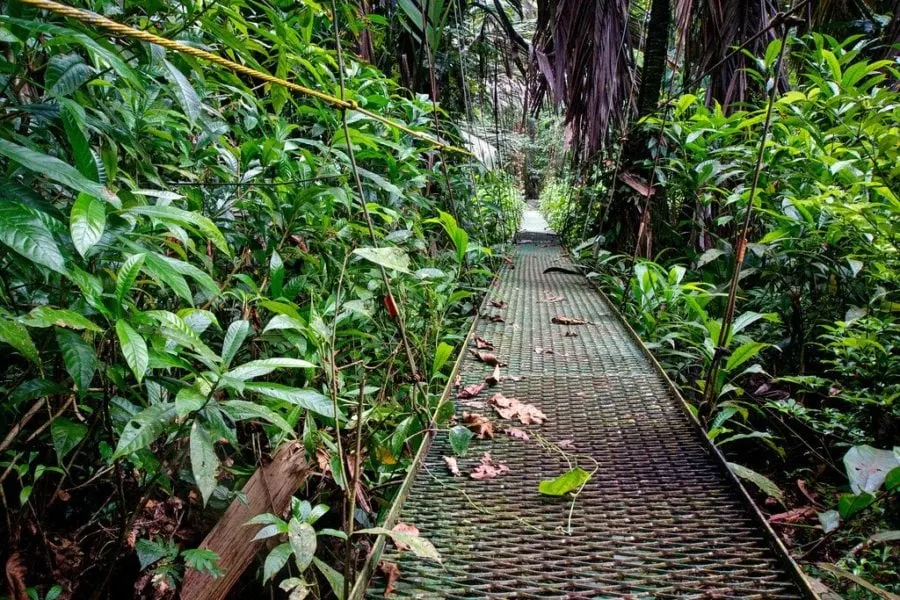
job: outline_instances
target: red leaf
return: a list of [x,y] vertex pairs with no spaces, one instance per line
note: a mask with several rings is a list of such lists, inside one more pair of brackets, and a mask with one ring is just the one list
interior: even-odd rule
[[480,414],[464,412],[463,415],[463,424],[475,434],[476,438],[483,439],[486,437],[493,438],[494,428],[493,422]]
[[495,393],[490,399],[490,403],[493,405],[495,410],[505,419],[518,419],[521,423],[526,425],[533,424],[541,424],[547,417],[543,412],[531,404],[523,403],[515,398],[508,398],[500,393]]
[[386,309],[388,313],[391,318],[396,318],[398,314],[398,311],[392,295],[388,294],[383,297],[383,301]]

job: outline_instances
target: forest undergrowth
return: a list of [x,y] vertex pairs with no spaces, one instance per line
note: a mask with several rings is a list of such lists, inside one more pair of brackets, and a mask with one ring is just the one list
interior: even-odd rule
[[[717,102],[705,106],[702,91],[673,98],[671,108],[648,117],[638,125],[654,151],[645,164],[654,176],[653,190],[632,173],[613,172],[619,148],[610,146],[607,159],[587,174],[549,166],[540,204],[585,268],[623,312],[683,392],[712,440],[735,464],[781,539],[808,571],[850,598],[874,598],[900,592],[900,514],[897,501],[900,482],[900,299],[898,295],[900,203],[897,193],[900,176],[900,96],[896,61],[877,59],[862,36],[841,41],[819,34],[791,40],[789,55],[794,66],[788,87],[775,96],[771,131],[766,141],[744,264],[740,272],[736,317],[723,348],[718,345],[741,225],[747,206],[766,112],[765,96],[737,110],[725,111]],[[623,248],[624,232],[609,218],[610,180],[615,177],[614,187],[641,191],[630,210],[649,214],[640,248]],[[781,43],[776,40],[756,62],[750,77],[770,86]],[[538,146],[561,134],[553,120],[546,120]],[[723,364],[712,381],[706,375],[717,351]]]

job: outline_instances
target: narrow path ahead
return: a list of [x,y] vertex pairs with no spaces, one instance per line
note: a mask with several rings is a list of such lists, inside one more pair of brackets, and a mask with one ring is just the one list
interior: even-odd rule
[[[475,334],[493,343],[506,380],[457,406],[460,422],[465,412],[483,415],[495,423],[493,438],[474,439],[466,457],[458,459],[461,476],[452,476],[443,457],[452,455],[447,433],[438,434],[413,485],[400,521],[415,525],[440,551],[444,567],[391,549],[383,559],[398,563],[401,574],[392,598],[796,598],[805,596],[793,579],[792,564],[769,543],[733,481],[722,470],[664,382],[607,304],[582,276],[547,268],[573,269],[539,214],[529,211],[515,251],[514,265],[504,270],[490,297],[506,307],[489,309],[488,316],[501,315],[504,322],[479,319]],[[568,471],[570,462],[594,473],[573,504],[571,498],[540,495],[538,484]],[[538,407],[547,417],[541,425],[526,425],[501,418],[488,402],[496,391]],[[468,356],[461,366],[462,386],[483,382],[492,368]],[[474,480],[470,476],[486,453],[509,469],[494,479]],[[530,440],[517,439],[501,431],[513,426],[528,431]],[[384,578],[375,578],[368,592],[374,598],[384,594]],[[557,316],[581,319],[589,323],[565,326],[552,321]]]

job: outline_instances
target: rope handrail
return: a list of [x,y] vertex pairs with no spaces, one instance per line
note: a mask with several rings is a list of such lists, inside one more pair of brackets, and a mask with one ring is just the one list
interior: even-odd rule
[[132,38],[150,43],[215,64],[237,73],[262,81],[284,87],[298,93],[318,99],[336,108],[344,110],[352,110],[435,146],[439,150],[445,150],[470,156],[469,151],[459,147],[441,142],[426,134],[412,129],[400,123],[359,106],[357,102],[351,99],[342,99],[227,59],[208,51],[193,47],[178,41],[163,37],[128,26],[90,11],[66,5],[50,0],[20,0],[21,3],[106,30],[119,37]]

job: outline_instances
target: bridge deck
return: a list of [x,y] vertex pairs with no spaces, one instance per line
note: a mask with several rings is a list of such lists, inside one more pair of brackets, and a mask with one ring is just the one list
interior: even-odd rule
[[[682,409],[681,404],[616,315],[582,275],[546,271],[549,267],[574,268],[553,238],[544,231],[520,234],[512,266],[504,270],[490,298],[507,303],[505,309],[490,308],[488,313],[502,315],[504,323],[480,318],[474,333],[494,344],[507,380],[456,407],[460,420],[464,411],[488,416],[495,424],[494,439],[474,440],[466,456],[457,460],[463,476],[452,477],[442,457],[453,456],[446,431],[436,437],[413,484],[399,520],[414,525],[440,550],[443,566],[389,548],[382,559],[398,563],[401,575],[391,598],[799,598],[807,596],[782,548],[771,543],[738,486]],[[501,418],[486,401],[496,392],[535,405],[548,416],[543,424],[528,426]],[[576,499],[540,495],[538,484],[566,472],[572,464],[595,472]],[[474,480],[469,475],[487,452],[510,470],[494,479]],[[463,386],[483,381],[492,369],[472,357],[465,357],[460,370]],[[366,593],[373,598],[383,596],[385,581],[376,576]],[[515,439],[500,430],[513,425],[529,432],[530,440]],[[558,315],[582,319],[589,324],[565,326],[551,322]],[[545,228],[533,213],[526,219],[532,229]]]

